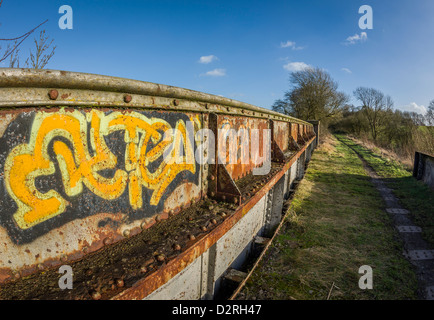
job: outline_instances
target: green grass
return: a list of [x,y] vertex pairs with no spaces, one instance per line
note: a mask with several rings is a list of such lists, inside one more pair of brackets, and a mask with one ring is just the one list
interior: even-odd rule
[[428,187],[425,183],[418,181],[412,177],[412,172],[405,170],[401,163],[394,161],[389,161],[380,157],[374,152],[369,150],[349,139],[343,136],[338,135],[337,137],[355,149],[381,177],[385,178],[389,185],[393,190],[395,196],[399,198],[401,205],[411,212],[411,216],[415,224],[423,228],[423,236],[434,249],[434,191]]
[[[334,283],[329,299],[384,299],[388,300],[409,299],[416,299],[417,279],[410,263],[402,257],[402,245],[388,215],[384,212],[384,203],[379,193],[372,184],[362,165],[361,161],[354,152],[342,143],[334,139],[329,143],[325,143],[314,152],[305,177],[300,184],[291,204],[289,217],[276,237],[265,256],[241,292],[246,299],[326,299]],[[363,264],[373,267],[373,290],[363,290],[359,288],[358,283],[361,276],[358,271]]]
[[336,135],[338,139],[339,139],[347,144],[357,151],[369,164],[376,172],[380,176],[384,178],[394,178],[411,177],[412,173],[405,168],[404,165],[397,161],[390,159],[386,159],[382,157],[376,150],[370,150],[356,143],[352,140],[344,136],[340,135]]

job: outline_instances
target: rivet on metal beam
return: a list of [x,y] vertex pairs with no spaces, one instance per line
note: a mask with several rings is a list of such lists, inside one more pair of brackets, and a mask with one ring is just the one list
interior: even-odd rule
[[132,96],[130,95],[125,95],[124,98],[124,102],[126,103],[130,103],[132,100]]
[[179,100],[175,99],[173,102],[174,106],[178,106],[179,104]]
[[58,91],[54,89],[52,90],[50,90],[48,94],[49,98],[52,100],[56,100],[58,97]]

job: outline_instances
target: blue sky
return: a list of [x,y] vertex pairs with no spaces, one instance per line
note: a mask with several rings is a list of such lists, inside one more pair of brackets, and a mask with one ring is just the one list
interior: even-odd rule
[[[267,108],[289,88],[289,71],[308,65],[323,68],[339,83],[339,89],[350,95],[357,86],[374,87],[393,97],[397,109],[423,112],[434,96],[434,0],[388,0],[366,1],[347,0],[247,1],[203,0],[199,1],[79,0],[42,0],[36,1],[4,0],[0,10],[0,38],[14,37],[22,34],[47,19],[46,31],[54,40],[57,47],[55,55],[46,68],[108,75],[172,85],[227,97]],[[374,29],[360,30],[358,8],[363,5],[370,5],[373,10]],[[64,4],[73,8],[73,30],[61,30],[58,25],[59,9]],[[20,51],[25,54],[32,45],[32,38],[27,38]]]

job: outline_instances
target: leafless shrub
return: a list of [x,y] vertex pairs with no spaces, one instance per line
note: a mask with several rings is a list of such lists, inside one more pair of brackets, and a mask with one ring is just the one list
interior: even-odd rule
[[30,55],[26,62],[26,66],[30,68],[37,69],[43,69],[47,64],[54,54],[55,52],[56,46],[52,47],[51,52],[49,50],[53,42],[53,38],[50,42],[49,37],[45,34],[45,30],[41,30],[39,35],[39,39],[34,39],[35,49],[35,54],[30,50]]

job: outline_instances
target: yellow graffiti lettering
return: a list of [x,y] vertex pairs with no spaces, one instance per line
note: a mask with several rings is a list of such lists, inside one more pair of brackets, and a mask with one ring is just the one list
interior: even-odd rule
[[[33,123],[29,143],[20,145],[14,148],[7,157],[5,165],[5,179],[7,191],[19,207],[13,216],[18,226],[24,230],[64,212],[68,203],[59,193],[53,190],[43,193],[38,190],[35,184],[36,178],[55,174],[55,166],[48,154],[49,145],[52,141],[52,149],[56,157],[66,195],[73,197],[81,194],[85,185],[95,195],[108,200],[114,200],[120,197],[128,186],[130,206],[135,210],[143,207],[142,186],[153,191],[149,205],[157,205],[166,189],[179,173],[185,170],[195,173],[196,169],[193,156],[193,141],[188,137],[184,121],[179,120],[176,125],[175,135],[168,140],[163,140],[164,132],[172,128],[166,121],[156,118],[148,118],[139,113],[133,112],[126,114],[115,112],[106,115],[100,111],[94,110],[85,115],[77,110],[68,112],[63,109],[56,113],[38,112]],[[117,159],[107,146],[104,137],[115,131],[124,131],[125,151],[125,170],[116,169]],[[185,152],[180,162],[173,163],[159,160],[171,143],[181,143]],[[113,178],[103,177],[99,172],[103,170],[114,170]],[[172,149],[170,156],[179,157],[177,148]],[[149,170],[152,163],[153,169]]]

